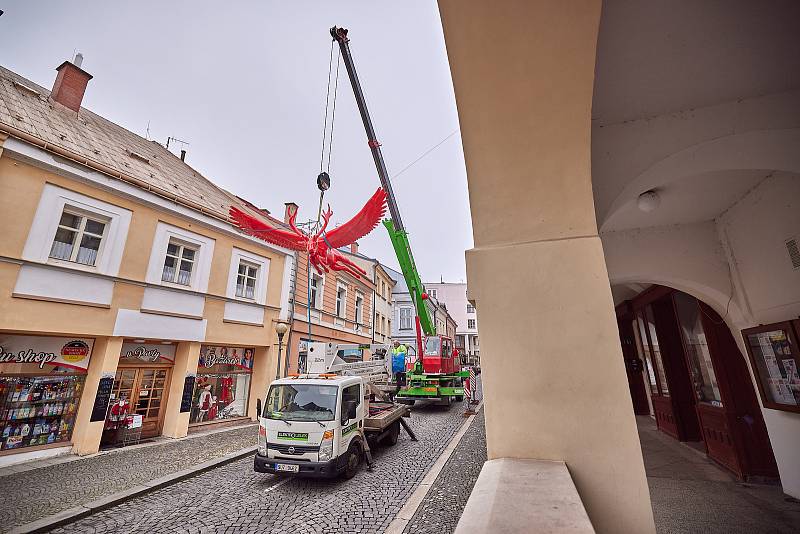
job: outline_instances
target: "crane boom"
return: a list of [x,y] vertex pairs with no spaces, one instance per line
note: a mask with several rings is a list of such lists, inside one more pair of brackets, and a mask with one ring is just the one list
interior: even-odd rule
[[[363,91],[357,75],[349,45],[348,30],[334,26],[330,31],[331,36],[338,42],[366,133],[368,142],[377,170],[381,184],[387,195],[387,201],[391,218],[382,222],[387,229],[405,280],[415,306],[417,319],[422,330],[429,336],[435,334],[435,325],[425,304],[427,295],[415,264],[407,233],[402,221],[378,140],[367,107]],[[418,339],[418,346],[421,346],[421,339]]]

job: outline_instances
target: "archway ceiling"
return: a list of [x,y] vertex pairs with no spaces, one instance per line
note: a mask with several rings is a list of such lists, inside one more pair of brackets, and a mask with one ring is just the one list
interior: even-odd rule
[[605,0],[603,7],[598,44],[593,112],[593,125],[602,126],[732,101],[745,97],[783,92],[800,87],[800,41],[798,27],[800,19],[800,2],[793,0],[772,0],[767,4],[750,0],[708,1],[686,0],[663,2],[643,2],[639,0]]
[[756,186],[774,172],[767,170],[736,170],[713,172],[681,178],[673,182],[661,185],[658,189],[661,203],[656,210],[646,213],[638,209],[636,197],[628,199],[620,208],[610,214],[602,226],[602,231],[614,231],[674,224],[686,224],[714,219],[734,204]]
[[[758,143],[759,132],[800,128],[800,1],[776,0],[766,9],[761,3],[744,0],[722,2],[685,0],[673,2],[641,2],[637,0],[605,0],[599,34],[592,116],[592,183],[600,232],[712,220],[772,171],[797,171],[792,157],[780,151],[798,152],[795,143],[766,136]],[[662,194],[662,204],[655,212],[643,213],[636,208],[637,194],[656,186]],[[658,183],[644,184],[642,178],[657,166],[666,167],[680,151],[684,160],[671,176],[661,168]],[[714,164],[699,165],[691,172],[691,160],[701,157],[693,149],[704,145],[717,150]],[[721,138],[731,136],[731,142],[723,146]],[[755,134],[751,140],[744,132]]]

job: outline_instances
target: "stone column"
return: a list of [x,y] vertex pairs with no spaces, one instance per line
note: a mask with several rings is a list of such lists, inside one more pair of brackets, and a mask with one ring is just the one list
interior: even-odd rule
[[175,360],[171,375],[162,431],[162,435],[174,438],[178,438],[187,436],[190,416],[191,411],[180,412],[180,408],[185,380],[187,374],[193,374],[197,372],[201,343],[197,342],[181,342],[177,344]]
[[94,343],[86,378],[72,434],[73,452],[80,455],[92,454],[98,452],[104,426],[104,421],[90,422],[91,415],[101,375],[108,373],[112,376],[116,373],[123,341],[122,337],[97,337]]
[[637,430],[625,373],[602,246],[597,232],[592,193],[590,148],[594,66],[601,0],[550,0],[528,1],[438,0],[458,107],[467,171],[475,247],[466,254],[469,294],[478,308],[489,459],[505,457],[565,461],[595,529],[600,533],[655,532]]

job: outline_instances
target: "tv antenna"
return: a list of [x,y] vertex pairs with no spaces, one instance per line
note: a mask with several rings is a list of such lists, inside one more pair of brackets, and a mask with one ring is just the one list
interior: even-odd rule
[[190,145],[190,143],[172,136],[168,137],[165,149],[169,150],[170,143],[173,142],[181,143],[182,144],[182,148],[184,148]]

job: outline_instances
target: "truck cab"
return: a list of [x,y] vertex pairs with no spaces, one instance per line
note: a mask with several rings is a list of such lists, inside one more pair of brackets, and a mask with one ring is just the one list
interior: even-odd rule
[[254,471],[266,473],[291,474],[315,477],[333,477],[342,475],[350,479],[358,470],[363,458],[365,446],[363,429],[365,417],[369,417],[369,408],[365,397],[366,387],[363,377],[328,375],[323,374],[284,378],[272,383],[259,418],[258,448],[254,462]]

